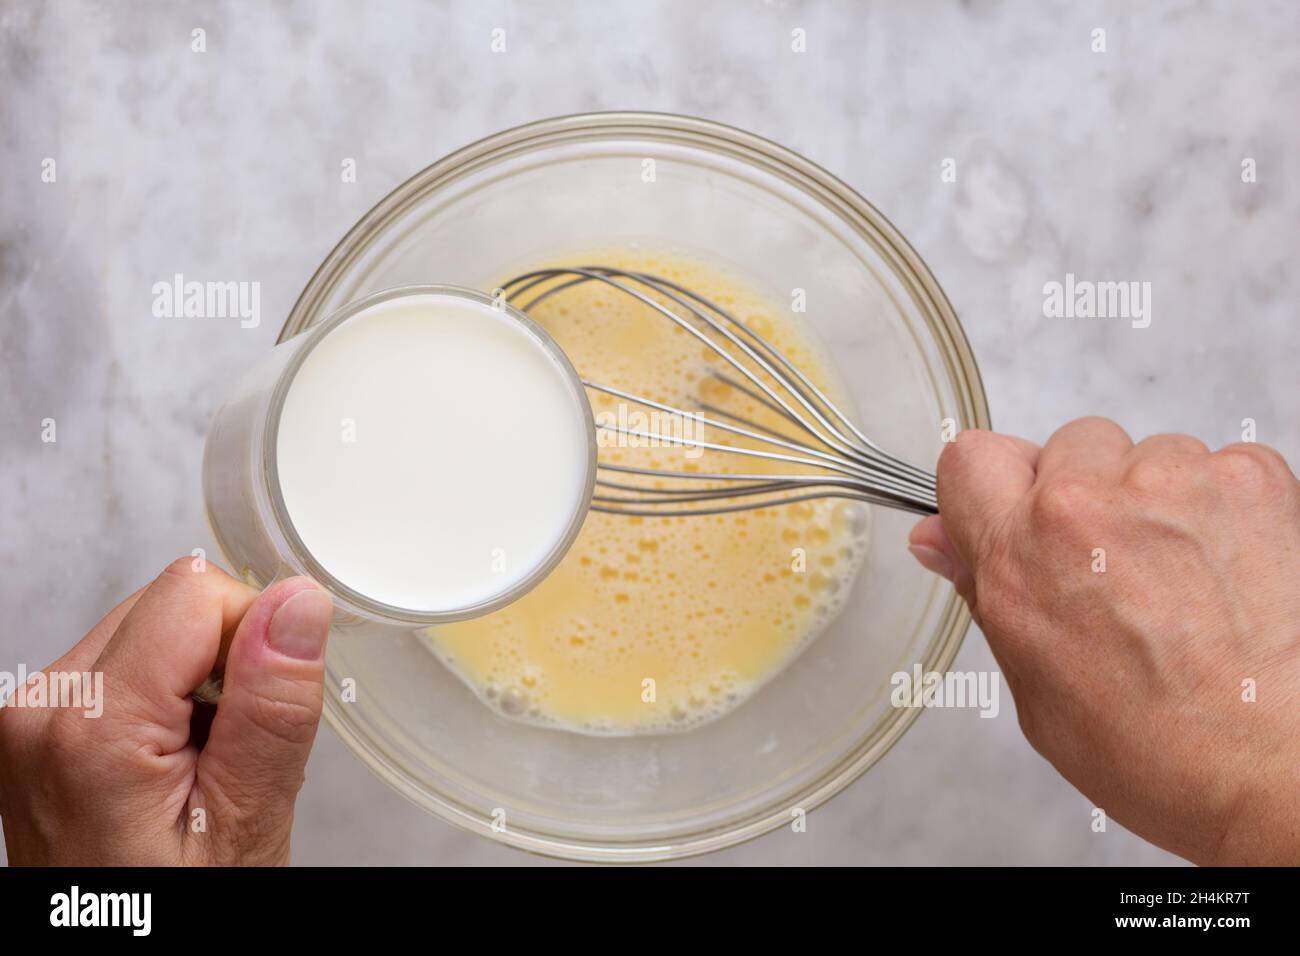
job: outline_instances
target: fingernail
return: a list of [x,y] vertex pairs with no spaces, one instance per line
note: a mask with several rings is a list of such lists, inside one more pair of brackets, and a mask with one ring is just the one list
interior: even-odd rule
[[909,550],[921,565],[930,571],[950,581],[954,580],[954,569],[951,560],[942,552],[932,547],[923,545],[909,545]]
[[296,592],[275,611],[268,626],[267,643],[274,650],[287,657],[303,660],[318,660],[322,654],[332,615],[332,603],[329,595],[316,586]]

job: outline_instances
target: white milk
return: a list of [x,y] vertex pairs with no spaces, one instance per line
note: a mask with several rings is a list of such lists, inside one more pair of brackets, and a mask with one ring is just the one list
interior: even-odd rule
[[552,556],[588,500],[589,425],[585,403],[559,361],[517,320],[490,305],[454,295],[421,293],[388,300],[363,310],[326,335],[307,356],[290,385],[281,414],[277,442],[278,477],[287,512],[302,542],[324,569],[350,588],[376,601],[418,612],[452,611],[490,601],[524,581]]

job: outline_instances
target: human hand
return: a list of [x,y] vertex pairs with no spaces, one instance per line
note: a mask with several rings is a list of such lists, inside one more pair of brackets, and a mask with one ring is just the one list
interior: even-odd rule
[[1159,435],[1136,444],[1112,421],[1087,417],[1064,426],[1043,446],[989,432],[964,431],[944,450],[937,469],[940,515],[922,520],[911,533],[912,550],[924,566],[953,580],[983,630],[1011,689],[1025,736],[1034,747],[1111,818],[1160,846],[1202,864],[1300,864],[1300,484],[1280,455],[1261,444],[1236,444],[1214,453],[1189,435]]
[[[154,582],[122,602],[47,671],[103,673],[103,708],[100,717],[87,717],[81,708],[0,707],[0,811],[10,863],[22,865],[255,865],[288,863],[293,807],[322,710],[323,652],[332,609],[328,595],[306,577],[279,581],[261,594],[208,563],[199,571],[188,557],[173,562]],[[194,703],[189,694],[205,680],[227,647],[223,692],[216,709]]]

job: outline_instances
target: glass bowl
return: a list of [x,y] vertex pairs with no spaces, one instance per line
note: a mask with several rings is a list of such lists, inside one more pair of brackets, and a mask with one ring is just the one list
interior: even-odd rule
[[[331,252],[301,294],[282,331],[281,342],[320,321],[347,303],[383,288],[438,282],[488,290],[503,277],[541,264],[572,260],[571,252],[636,244],[648,249],[696,256],[749,279],[780,302],[803,290],[808,324],[834,357],[868,436],[896,454],[931,468],[941,448],[941,422],[951,418],[958,427],[990,427],[977,367],[952,307],[922,260],[878,210],[817,165],[760,137],[709,121],[665,114],[621,112],[557,117],[508,130],[457,151],[410,178],[366,214]],[[411,631],[367,623],[337,630],[327,650],[326,718],[337,734],[374,772],[414,802],[444,820],[526,850],[579,861],[644,861],[679,858],[727,847],[791,822],[797,811],[809,812],[857,778],[896,742],[920,711],[890,706],[893,673],[948,668],[969,625],[969,615],[949,585],[921,569],[905,550],[913,516],[874,508],[866,557],[841,614],[782,672],[729,714],[683,733],[599,738],[515,722],[486,707]]]

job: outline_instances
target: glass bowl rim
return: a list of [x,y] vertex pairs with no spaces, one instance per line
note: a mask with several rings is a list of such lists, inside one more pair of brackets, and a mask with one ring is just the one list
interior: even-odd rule
[[[310,278],[287,317],[276,343],[285,341],[306,327],[347,267],[369,248],[370,240],[394,218],[406,212],[411,202],[510,155],[571,141],[617,139],[620,134],[676,142],[726,156],[787,179],[843,219],[884,258],[895,278],[930,307],[919,309],[945,365],[967,427],[992,428],[980,371],[965,333],[948,298],[923,260],[887,217],[843,181],[810,160],[762,136],[712,120],[673,113],[642,111],[604,111],[570,114],[536,120],[494,133],[453,151],[408,178],[383,197],[346,232]],[[789,805],[758,811],[743,822],[706,825],[702,831],[664,841],[652,838],[624,843],[570,840],[546,832],[494,827],[493,822],[446,794],[420,787],[398,763],[345,717],[328,686],[324,714],[331,729],[370,770],[410,801],[445,822],[529,852],[562,859],[591,862],[648,862],[687,858],[737,845],[772,831],[789,822]],[[805,785],[796,805],[808,813],[850,785],[892,748],[920,714],[917,708],[896,708],[894,718],[884,728],[873,728],[818,778]],[[926,670],[945,671],[954,659],[972,620],[968,608],[951,589],[922,662]]]

